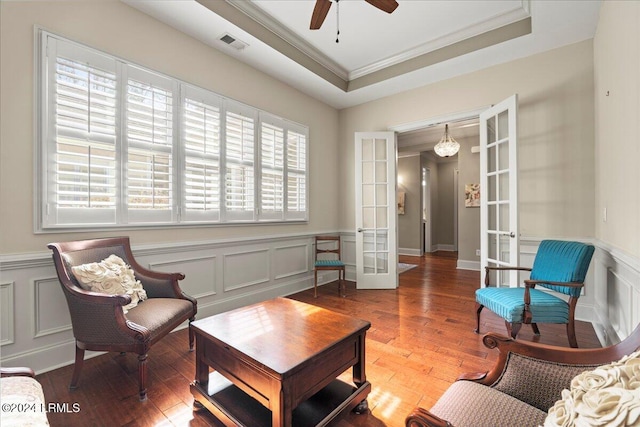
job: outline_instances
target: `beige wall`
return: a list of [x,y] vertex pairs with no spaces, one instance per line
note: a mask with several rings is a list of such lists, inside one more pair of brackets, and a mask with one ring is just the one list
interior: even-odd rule
[[[596,236],[603,241],[636,257],[640,257],[640,193],[638,187],[640,177],[640,1],[605,1],[602,5],[594,46],[596,133],[595,141],[596,197]],[[605,223],[604,216],[605,208],[607,212]]]
[[473,261],[479,262],[480,258],[475,251],[480,248],[480,208],[473,207],[465,208],[465,184],[480,183],[480,164],[479,153],[471,153],[471,147],[479,145],[479,137],[471,138],[457,139],[461,146],[458,156],[459,177],[458,182],[459,187],[458,194],[458,260]]
[[[230,57],[223,54],[116,0],[103,1],[0,2],[0,115],[2,122],[0,133],[0,210],[0,254],[46,251],[46,242],[92,237],[126,234],[131,236],[134,245],[154,242],[189,241],[336,230],[338,226],[337,189],[337,136],[338,114],[336,110]],[[225,96],[309,126],[310,130],[310,221],[309,225],[233,226],[55,234],[34,234],[33,216],[34,110],[34,29],[36,25],[55,33],[138,64],[214,91]]]
[[455,245],[454,234],[454,228],[455,218],[454,214],[455,186],[455,181],[454,177],[458,166],[457,160],[448,160],[438,164],[438,187],[437,185],[438,197],[437,214],[435,218],[432,218],[434,223],[433,226],[435,239],[431,243],[437,245],[446,245],[451,247]]
[[401,248],[415,250],[417,255],[421,249],[421,231],[422,217],[421,170],[420,155],[417,154],[409,157],[400,157],[398,160],[398,177],[402,177],[402,184],[398,184],[398,191],[405,191],[405,215],[398,215],[398,247]]
[[589,40],[433,84],[341,111],[339,132],[341,204],[339,204],[341,229],[350,230],[354,229],[354,147],[353,136],[355,131],[370,131],[385,130],[392,126],[457,112],[472,110],[498,102],[515,93],[519,93],[519,130],[520,230],[522,235],[533,237],[590,237],[594,235],[594,126],[593,43]]

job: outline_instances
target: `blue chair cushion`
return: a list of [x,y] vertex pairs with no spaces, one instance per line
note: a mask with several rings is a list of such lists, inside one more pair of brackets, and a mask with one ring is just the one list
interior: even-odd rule
[[345,265],[342,261],[338,260],[319,260],[315,261],[315,266],[318,267],[344,267]]
[[[511,323],[522,323],[524,307],[524,288],[505,288],[487,287],[476,290],[476,301],[507,321]],[[530,289],[531,301],[532,323],[568,323],[569,315],[569,306],[565,301],[549,293],[535,289]]]
[[[594,251],[594,246],[578,242],[549,240],[543,240],[538,249],[534,262],[530,276],[531,280],[547,280],[555,282],[572,282],[583,283]],[[542,284],[542,286],[564,294],[576,297],[580,296],[581,288],[577,288]]]

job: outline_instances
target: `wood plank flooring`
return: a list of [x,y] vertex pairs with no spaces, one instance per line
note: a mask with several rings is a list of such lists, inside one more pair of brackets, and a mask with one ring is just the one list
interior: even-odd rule
[[[348,283],[346,299],[339,297],[336,283],[320,287],[318,299],[313,297],[313,289],[298,293],[289,297],[371,321],[372,326],[367,335],[366,360],[367,379],[372,383],[372,391],[368,398],[370,413],[361,415],[351,414],[335,423],[338,427],[377,426],[399,427],[404,425],[404,418],[417,405],[428,409],[460,374],[488,370],[496,357],[495,351],[484,348],[480,335],[475,334],[474,292],[480,282],[480,273],[456,269],[455,253],[442,252],[419,257],[400,257],[400,261],[419,266],[400,275],[400,287],[396,290],[356,290],[353,283]],[[69,366],[38,375],[48,402],[79,404],[79,413],[48,413],[51,425],[68,427],[81,426],[222,426],[219,422],[205,410],[194,412],[189,387],[195,372],[195,354],[188,352],[187,330],[181,330],[169,335],[150,350],[148,361],[149,388],[147,402],[138,402],[136,354],[105,354],[86,361],[78,389],[70,391],[68,387],[73,367]],[[523,327],[518,338],[568,347],[564,325],[540,325],[541,336],[535,337],[528,326]],[[576,322],[577,337],[580,347],[601,347],[590,323]],[[482,313],[481,332],[494,331],[506,333],[503,321],[487,310]],[[343,375],[345,379],[351,378],[348,372]]]

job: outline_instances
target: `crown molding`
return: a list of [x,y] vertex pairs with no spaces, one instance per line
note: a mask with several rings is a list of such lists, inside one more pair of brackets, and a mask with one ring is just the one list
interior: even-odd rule
[[531,16],[530,11],[530,0],[522,0],[520,7],[509,12],[498,15],[481,22],[463,28],[398,54],[358,69],[351,71],[348,76],[348,80],[353,80],[412,59],[436,50],[499,28],[516,22]]
[[493,17],[481,22],[466,27],[398,54],[349,72],[337,63],[290,30],[282,23],[257,6],[252,1],[242,0],[224,0],[230,5],[237,9],[318,63],[344,80],[350,81],[407,61],[436,50],[499,28],[531,16],[530,11],[530,0],[522,0],[519,7],[508,12]]
[[349,74],[346,70],[337,63],[290,30],[277,20],[263,10],[256,6],[252,1],[242,0],[226,0],[227,3],[239,10],[300,51],[312,59],[344,80],[348,80]]

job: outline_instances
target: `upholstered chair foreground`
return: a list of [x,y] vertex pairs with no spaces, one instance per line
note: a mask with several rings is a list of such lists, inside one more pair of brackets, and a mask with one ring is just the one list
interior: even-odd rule
[[5,427],[42,427],[49,426],[46,409],[47,407],[42,387],[39,382],[35,379],[35,374],[32,369],[24,367],[2,367],[0,370],[0,400],[2,403],[2,408],[0,412],[0,426]]
[[[186,320],[194,321],[197,310],[197,301],[180,290],[178,281],[185,278],[182,273],[167,273],[148,270],[137,263],[133,256],[128,237],[100,239],[55,243],[47,245],[52,251],[57,274],[68,303],[76,345],[75,366],[69,388],[76,388],[83,365],[85,350],[97,351],[130,352],[138,354],[139,380],[139,400],[146,400],[147,356],[150,347]],[[189,349],[193,351],[194,335],[190,329],[189,336]]]
[[462,375],[445,392],[430,410],[417,407],[405,419],[406,427],[483,427],[506,426],[530,427],[581,426],[603,426],[616,427],[640,425],[640,325],[631,335],[617,345],[596,349],[576,349],[515,340],[492,332],[482,337],[485,347],[498,349],[500,357],[489,372]]
[[[571,347],[578,347],[575,331],[575,311],[594,250],[593,246],[578,242],[551,240],[543,240],[539,246],[532,268],[518,267],[503,267],[489,266],[485,267],[485,287],[476,290],[476,312],[477,322],[476,333],[480,332],[480,316],[482,309],[486,307],[504,319],[508,333],[515,339],[523,323],[531,325],[535,334],[540,335],[537,323],[547,323],[566,324],[569,343]],[[493,277],[498,277],[492,272],[500,272],[509,270],[530,271],[530,279],[524,281],[524,287],[496,287],[496,283],[491,283]],[[553,292],[535,289],[536,286],[544,287]]]

